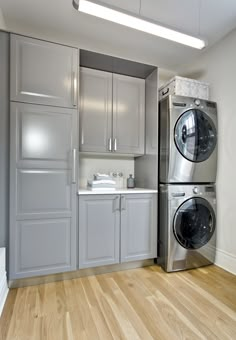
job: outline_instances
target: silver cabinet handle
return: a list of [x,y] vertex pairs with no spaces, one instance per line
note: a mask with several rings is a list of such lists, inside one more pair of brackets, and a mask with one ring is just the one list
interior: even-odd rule
[[117,151],[117,138],[114,138],[113,145],[113,151]]
[[76,149],[73,149],[72,152],[72,184],[76,184]]
[[108,143],[108,150],[111,151],[112,151],[112,140],[113,139],[109,138]]
[[121,210],[126,210],[126,201],[125,196],[122,195],[121,198]]
[[114,200],[114,211],[120,210],[120,196],[116,196]]
[[77,106],[77,83],[76,72],[73,72],[73,81],[72,79],[73,83],[73,106]]

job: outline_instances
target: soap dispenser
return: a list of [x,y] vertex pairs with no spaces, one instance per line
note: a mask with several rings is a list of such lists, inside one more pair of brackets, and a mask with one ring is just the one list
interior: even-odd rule
[[127,178],[127,188],[135,188],[135,180],[132,175],[131,173],[129,176],[129,178]]

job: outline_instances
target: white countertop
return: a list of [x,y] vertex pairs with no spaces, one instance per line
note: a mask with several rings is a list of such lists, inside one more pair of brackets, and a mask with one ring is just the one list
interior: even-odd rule
[[113,190],[105,190],[107,189],[97,191],[95,190],[90,190],[86,188],[80,188],[78,192],[78,195],[101,195],[108,194],[112,195],[119,194],[138,194],[153,193],[157,193],[158,191],[154,189],[137,188],[129,189],[125,188]]

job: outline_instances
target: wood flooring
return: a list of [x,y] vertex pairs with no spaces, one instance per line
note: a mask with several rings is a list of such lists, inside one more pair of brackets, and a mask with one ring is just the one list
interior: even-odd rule
[[29,287],[10,290],[7,301],[0,322],[0,340],[80,340],[84,339],[95,340],[117,339],[144,340],[155,339],[159,340],[202,339],[236,339],[236,276],[229,273],[215,266],[210,266],[188,271],[166,274],[157,266],[148,267],[118,272]]

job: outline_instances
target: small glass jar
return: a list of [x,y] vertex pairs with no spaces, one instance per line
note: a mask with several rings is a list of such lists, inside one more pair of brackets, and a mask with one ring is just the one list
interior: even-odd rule
[[132,175],[131,173],[129,176],[129,178],[127,178],[127,188],[135,188],[135,180],[133,176]]

